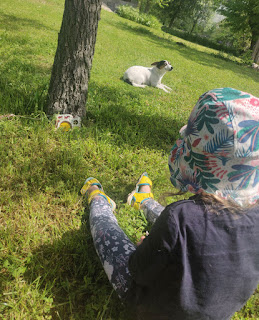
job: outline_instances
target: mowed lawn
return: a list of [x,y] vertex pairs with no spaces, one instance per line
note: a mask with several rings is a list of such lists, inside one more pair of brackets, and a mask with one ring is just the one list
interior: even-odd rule
[[[232,87],[259,96],[259,73],[246,66],[239,65],[228,59],[217,57],[218,52],[188,42],[156,30],[145,27],[119,17],[115,14],[102,11],[100,20],[91,76],[87,106],[87,115],[80,130],[65,132],[54,130],[54,120],[46,117],[44,105],[63,12],[64,0],[1,0],[0,7],[0,199],[0,319],[30,320],[41,319],[129,320],[129,316],[112,289],[100,264],[93,247],[87,220],[88,212],[79,191],[86,177],[94,176],[102,182],[105,190],[117,203],[116,216],[121,226],[134,242],[150,227],[143,216],[125,204],[126,198],[142,171],[147,170],[154,184],[154,195],[158,200],[166,191],[174,191],[170,183],[167,161],[170,148],[178,136],[178,131],[186,122],[193,106],[201,94],[208,90],[219,87]],[[168,59],[175,69],[164,76],[163,82],[174,90],[169,94],[154,88],[135,88],[121,81],[124,71],[132,65],[150,66],[152,62]],[[232,319],[259,319],[259,293],[256,292],[241,311],[236,314]],[[174,197],[162,201],[169,203],[181,197]],[[16,114],[8,118],[1,115]],[[185,47],[176,43],[184,41]]]

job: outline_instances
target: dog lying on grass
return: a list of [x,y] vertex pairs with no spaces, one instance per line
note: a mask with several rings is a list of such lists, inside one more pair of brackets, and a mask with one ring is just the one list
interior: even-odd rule
[[162,78],[167,71],[171,71],[173,68],[169,62],[165,60],[161,60],[163,61],[155,62],[151,64],[153,67],[149,68],[141,66],[133,66],[127,69],[125,72],[123,77],[124,81],[136,87],[140,87],[143,88],[147,86],[150,86],[158,88],[163,90],[168,93],[172,90],[171,88],[161,83]]

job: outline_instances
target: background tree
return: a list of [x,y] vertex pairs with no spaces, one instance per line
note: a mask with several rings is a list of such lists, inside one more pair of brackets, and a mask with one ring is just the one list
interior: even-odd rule
[[242,33],[246,36],[250,43],[250,49],[253,49],[259,36],[259,4],[258,0],[223,0],[221,5],[218,10],[220,13],[226,17],[226,22],[231,28],[234,33]]
[[60,113],[69,113],[80,116],[84,116],[86,112],[86,103],[88,91],[88,84],[94,51],[98,26],[98,22],[100,18],[101,0],[65,0],[65,4],[63,18],[60,32],[58,38],[58,44],[54,61],[48,93],[47,110],[49,114]]
[[164,21],[164,25],[166,25],[170,28],[175,27],[182,30],[192,33],[196,28],[200,32],[204,30],[207,25],[208,21],[212,15],[215,11],[214,6],[216,0],[160,0],[160,5],[162,12],[159,16],[162,21]]
[[156,0],[139,0],[139,4],[138,2],[139,8],[139,12],[143,13],[147,13],[148,14],[151,8],[155,1]]
[[190,19],[192,21],[190,30],[189,31],[191,34],[195,29],[196,25],[203,26],[203,30],[207,24],[208,20],[209,20],[213,13],[213,1],[211,0],[198,0],[195,4]]
[[259,63],[259,37],[254,47],[252,55],[252,58],[255,63]]
[[213,1],[211,0],[196,0],[192,7],[189,7],[187,12],[186,10],[175,19],[174,23],[174,27],[185,31],[191,34],[195,31],[196,33],[201,34],[199,35],[204,34],[204,30],[208,27],[210,18],[211,18],[215,11],[213,7]]
[[[225,48],[228,48],[230,51],[227,52],[231,52],[237,56],[244,55],[245,51],[249,49],[250,45],[250,41],[244,33],[240,31],[238,31],[234,33],[226,22],[226,18],[216,23],[213,23],[207,32],[208,37],[214,42],[217,43]],[[249,54],[245,56],[247,56],[248,60],[249,58]],[[251,61],[251,56],[250,59]]]
[[168,22],[168,27],[171,28],[174,24],[177,18],[181,18],[191,13],[192,13],[193,10],[198,0],[161,0],[160,4],[163,11],[164,16]]

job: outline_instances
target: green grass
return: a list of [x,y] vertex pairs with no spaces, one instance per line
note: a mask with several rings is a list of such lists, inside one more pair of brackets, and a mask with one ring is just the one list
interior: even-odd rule
[[[151,29],[123,19],[112,13],[102,12],[89,88],[86,118],[81,129],[66,133],[54,130],[54,123],[47,118],[44,112],[44,104],[63,11],[63,0],[0,0],[0,114],[14,113],[18,116],[9,119],[0,117],[0,267],[0,319],[46,319],[127,320],[129,317],[110,286],[94,250],[87,220],[87,209],[78,193],[86,176],[94,176],[102,182],[105,190],[117,203],[116,215],[120,224],[132,240],[136,241],[148,227],[145,220],[135,211],[125,204],[126,197],[133,187],[138,176],[143,170],[147,170],[154,183],[154,194],[157,199],[166,191],[172,190],[168,177],[167,158],[171,146],[178,135],[178,131],[186,122],[192,107],[202,93],[216,87],[230,86],[259,96],[259,75],[254,70],[216,57],[215,51],[183,41],[187,47],[178,46],[176,42],[181,40],[157,30]],[[174,67],[173,71],[165,75],[163,82],[173,88],[171,95],[153,88],[140,89],[130,86],[121,80],[124,71],[130,66],[136,64],[149,66],[153,61],[168,59]],[[258,319],[259,309],[259,295],[257,291],[251,298],[244,309],[237,313],[233,319]]]

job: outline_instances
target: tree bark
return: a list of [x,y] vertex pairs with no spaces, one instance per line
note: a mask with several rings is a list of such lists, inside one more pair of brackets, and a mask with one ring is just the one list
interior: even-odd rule
[[171,17],[168,27],[169,29],[172,28],[174,22],[177,17],[178,14],[177,10]]
[[171,11],[170,15],[170,19],[168,27],[171,28],[173,26],[175,19],[180,15],[178,14],[182,14],[183,9],[185,6],[187,1],[185,0],[179,0],[172,3],[172,7],[170,8],[169,6],[170,11]]
[[86,105],[88,90],[88,83],[90,78],[90,74],[96,39],[98,24],[100,18],[101,4],[101,0],[65,0],[65,5],[61,29],[58,38],[58,44],[53,66],[52,71],[48,94],[47,109],[49,114],[61,113],[62,114],[68,113],[79,116],[84,116],[86,112]]
[[253,49],[252,57],[253,61],[257,64],[259,63],[259,37]]
[[140,0],[138,3],[139,8],[139,12],[142,13],[144,12],[144,6],[145,8],[144,0]]
[[148,14],[150,10],[151,6],[151,0],[147,0],[145,6],[144,13]]
[[194,30],[194,29],[196,26],[198,22],[199,18],[198,16],[193,22],[192,27],[190,31],[190,34],[192,34]]

